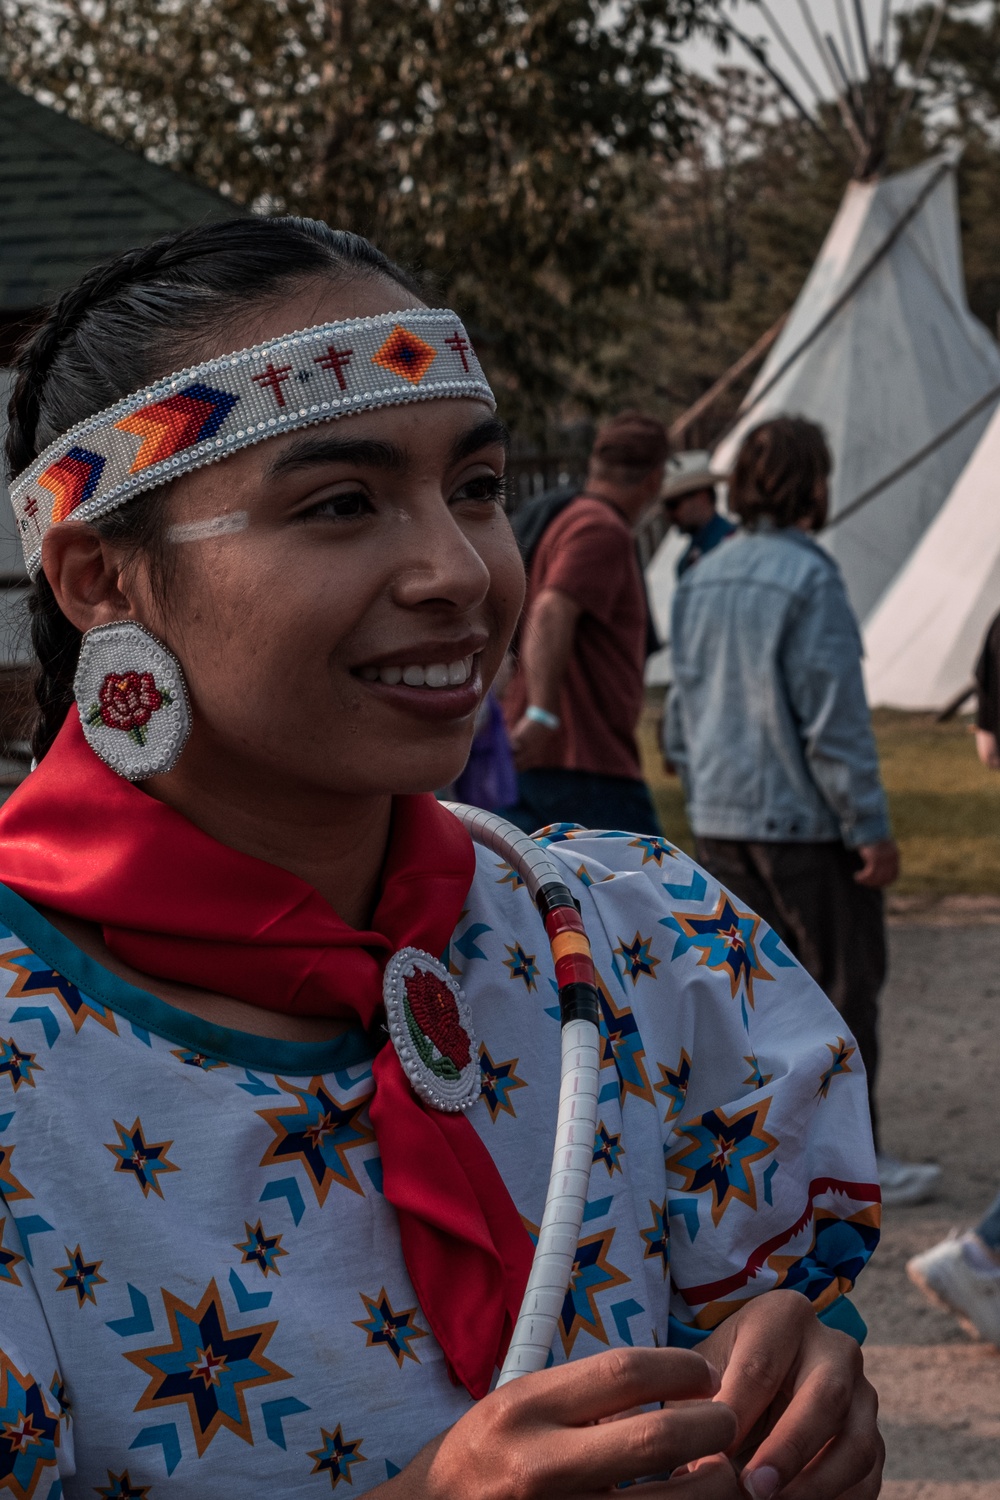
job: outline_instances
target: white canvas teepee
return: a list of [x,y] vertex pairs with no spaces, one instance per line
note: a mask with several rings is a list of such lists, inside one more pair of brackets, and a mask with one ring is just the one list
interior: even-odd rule
[[1000,609],[1000,411],[994,417],[953,490],[906,565],[868,621],[865,631],[867,686],[872,704],[919,710],[938,710],[954,699],[971,680],[974,663],[990,620]]
[[[958,228],[953,156],[940,155],[911,170],[880,179],[852,181],[814,267],[779,338],[745,400],[740,420],[713,455],[713,467],[722,475],[730,469],[743,435],[761,421],[782,414],[805,415],[824,426],[836,463],[831,485],[831,528],[821,537],[841,566],[855,610],[863,621],[869,616],[943,504],[989,420],[993,405],[987,402],[946,441],[933,443],[993,390],[1000,399],[1000,350],[966,304]],[[837,514],[929,445],[934,450],[838,525]]]

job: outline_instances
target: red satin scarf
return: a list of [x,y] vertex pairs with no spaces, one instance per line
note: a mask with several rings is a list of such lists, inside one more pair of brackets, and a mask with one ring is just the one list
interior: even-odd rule
[[[73,708],[51,751],[0,811],[0,879],[27,900],[100,925],[109,951],[145,974],[182,982],[288,1014],[358,1019],[367,1030],[382,1005],[382,969],[392,953],[409,944],[440,956],[456,927],[474,876],[474,851],[466,831],[428,795],[396,798],[383,881],[370,932],[349,928],[311,886],[284,870],[220,844],[175,811],[117,776],[88,749]],[[531,1242],[492,1159],[467,1118],[435,1112],[414,1095],[390,1043],[375,1058],[371,1117],[382,1159],[385,1196],[396,1208],[405,1262],[423,1311],[455,1377],[477,1398],[485,1394],[509,1341],[531,1263]]]

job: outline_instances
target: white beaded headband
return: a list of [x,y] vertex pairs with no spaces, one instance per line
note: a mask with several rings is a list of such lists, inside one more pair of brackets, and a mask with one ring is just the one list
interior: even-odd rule
[[495,409],[495,399],[459,318],[448,310],[417,309],[320,325],[197,365],[162,379],[73,427],[51,444],[12,484],[11,496],[29,575],[34,578],[40,565],[42,537],[50,526],[68,518],[88,520],[104,515],[137,494],[272,436],[352,413],[408,402],[448,397],[475,397]]

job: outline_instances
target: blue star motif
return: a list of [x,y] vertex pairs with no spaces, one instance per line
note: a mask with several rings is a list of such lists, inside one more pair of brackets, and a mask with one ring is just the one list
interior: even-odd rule
[[501,1111],[515,1118],[516,1113],[509,1097],[512,1091],[526,1086],[525,1081],[517,1076],[516,1069],[518,1059],[514,1058],[501,1063],[494,1063],[485,1045],[481,1043],[479,1053],[482,1082],[482,1097],[489,1110],[492,1121],[496,1121]]
[[171,1335],[171,1343],[130,1353],[124,1356],[151,1378],[148,1386],[134,1410],[160,1414],[173,1405],[187,1408],[199,1458],[223,1426],[248,1443],[253,1442],[246,1402],[246,1390],[291,1378],[288,1372],[271,1361],[264,1352],[278,1325],[274,1322],[242,1328],[229,1328],[216,1283],[211,1281],[197,1307],[192,1307],[165,1289],[161,1290]]
[[320,1206],[324,1203],[332,1186],[336,1184],[364,1195],[348,1156],[351,1150],[373,1144],[376,1138],[366,1115],[373,1092],[350,1103],[340,1104],[331,1094],[321,1076],[313,1079],[307,1090],[275,1078],[276,1083],[299,1100],[300,1107],[293,1111],[284,1106],[258,1112],[276,1135],[262,1158],[261,1165],[284,1165],[296,1160],[305,1168]]
[[666,1279],[669,1265],[669,1233],[666,1200],[659,1207],[650,1199],[650,1208],[653,1218],[652,1226],[640,1231],[641,1237],[647,1242],[643,1258],[650,1259],[661,1258],[663,1279]]
[[677,855],[675,848],[667,841],[661,837],[643,836],[638,836],[630,841],[629,847],[642,849],[642,864],[649,862],[655,862],[657,866],[662,866],[664,857],[676,859]]
[[598,989],[601,1012],[600,1028],[602,1040],[601,1065],[613,1064],[618,1075],[620,1103],[629,1093],[653,1103],[653,1096],[646,1072],[644,1061],[645,1052],[635,1017],[628,1005],[619,1009],[612,1000],[604,985],[599,980]]
[[848,1045],[844,1037],[837,1037],[837,1045],[825,1044],[831,1053],[831,1063],[821,1076],[820,1082],[816,1096],[827,1097],[830,1085],[834,1077],[849,1073],[853,1070],[848,1065],[848,1060],[855,1052],[855,1047]]
[[333,1434],[321,1428],[323,1445],[320,1449],[308,1452],[308,1456],[316,1461],[311,1472],[315,1474],[325,1472],[329,1474],[332,1488],[336,1488],[341,1479],[346,1479],[348,1483],[353,1483],[350,1468],[353,1464],[366,1461],[365,1455],[361,1453],[362,1440],[344,1441],[342,1428],[339,1424]]
[[6,1075],[10,1079],[14,1092],[18,1091],[22,1083],[27,1083],[31,1087],[35,1087],[35,1081],[32,1075],[34,1071],[43,1071],[41,1065],[35,1062],[35,1054],[21,1051],[11,1037],[5,1042],[0,1038],[0,1076]]
[[752,913],[739,911],[733,904],[726,893],[722,891],[715,912],[702,916],[674,912],[671,916],[661,919],[661,923],[679,934],[671,956],[672,961],[693,948],[700,953],[698,962],[714,970],[725,970],[728,976],[733,998],[737,996],[742,982],[750,1008],[754,1006],[754,981],[774,978],[759,963],[754,941],[761,919]]
[[126,1468],[121,1474],[117,1475],[108,1469],[108,1486],[96,1488],[96,1493],[104,1500],[146,1500],[150,1490],[150,1486],[134,1486],[131,1481],[129,1473]]
[[234,1246],[242,1253],[242,1264],[255,1263],[266,1277],[271,1271],[280,1276],[280,1269],[275,1263],[277,1259],[289,1253],[281,1247],[282,1235],[266,1236],[262,1228],[262,1222],[259,1218],[254,1228],[245,1220],[247,1240]]
[[224,1062],[209,1057],[202,1052],[184,1048],[172,1049],[172,1054],[183,1064],[206,1071],[221,1069],[227,1066]]
[[504,872],[495,882],[502,885],[508,885],[512,892],[524,886],[525,882],[513,867],[504,862],[498,862],[496,868]]
[[167,1152],[174,1142],[170,1141],[146,1143],[140,1119],[137,1117],[131,1129],[127,1129],[115,1120],[114,1125],[119,1137],[119,1145],[106,1143],[106,1147],[117,1159],[114,1168],[115,1172],[131,1174],[141,1188],[144,1198],[148,1198],[150,1190],[162,1199],[163,1195],[159,1179],[161,1175],[179,1171],[178,1167],[168,1159]]
[[15,1268],[20,1263],[24,1260],[23,1256],[4,1247],[3,1241],[8,1222],[6,1218],[1,1218],[0,1223],[0,1283],[6,1283],[16,1286],[22,1285]]
[[508,960],[503,961],[505,966],[509,968],[511,980],[522,979],[530,992],[536,988],[536,979],[540,971],[538,966],[535,962],[535,955],[527,955],[519,944],[512,946],[505,945],[507,952],[511,955]]
[[73,982],[49,966],[47,962],[29,949],[23,949],[0,956],[0,969],[6,969],[16,976],[8,994],[9,999],[51,996],[58,999],[73,1022],[74,1031],[78,1032],[89,1016],[112,1033],[118,1034],[114,1014],[102,1004],[85,996]]
[[613,1227],[580,1241],[569,1286],[557,1326],[565,1352],[569,1357],[578,1334],[585,1330],[604,1343],[608,1342],[602,1319],[596,1303],[597,1295],[628,1282],[629,1278],[607,1260],[615,1232]]
[[655,971],[661,960],[651,954],[651,938],[643,939],[637,930],[633,942],[627,944],[624,938],[619,937],[619,945],[614,951],[616,955],[622,958],[624,968],[635,987],[640,977],[655,977]]
[[759,1088],[766,1086],[772,1080],[773,1074],[763,1074],[758,1060],[754,1054],[744,1056],[744,1061],[750,1066],[750,1072],[744,1080],[744,1084]]
[[353,1324],[367,1334],[366,1347],[383,1345],[389,1349],[401,1369],[404,1357],[420,1363],[410,1346],[413,1340],[426,1336],[426,1331],[418,1327],[413,1321],[416,1307],[398,1313],[393,1312],[384,1287],[375,1299],[370,1298],[364,1294],[360,1294],[369,1315],[368,1320],[358,1320]]
[[22,1375],[5,1354],[0,1350],[0,1493],[8,1492],[22,1500],[30,1500],[39,1484],[44,1470],[56,1468],[59,1442],[59,1417],[50,1412],[39,1384],[28,1375]]
[[79,1244],[73,1252],[65,1247],[68,1264],[55,1269],[55,1274],[61,1277],[60,1290],[74,1290],[77,1296],[78,1306],[82,1308],[86,1300],[96,1305],[95,1289],[97,1285],[106,1283],[106,1279],[98,1273],[102,1261],[87,1262]]
[[666,1097],[667,1102],[665,1120],[669,1121],[677,1116],[683,1108],[690,1083],[691,1059],[683,1048],[676,1068],[672,1069],[661,1063],[656,1064],[662,1077],[655,1087],[655,1091]]
[[620,1161],[626,1150],[621,1143],[621,1135],[609,1132],[602,1120],[599,1125],[596,1136],[593,1157],[594,1162],[602,1161],[607,1169],[609,1177],[616,1171],[622,1172]]
[[678,1129],[677,1135],[689,1141],[665,1159],[666,1170],[681,1176],[685,1192],[712,1192],[712,1219],[717,1226],[730,1202],[737,1198],[753,1209],[757,1209],[756,1185],[750,1169],[753,1163],[769,1155],[777,1148],[778,1141],[764,1128],[771,1100],[769,1096],[730,1117],[720,1108],[707,1112],[699,1119]]

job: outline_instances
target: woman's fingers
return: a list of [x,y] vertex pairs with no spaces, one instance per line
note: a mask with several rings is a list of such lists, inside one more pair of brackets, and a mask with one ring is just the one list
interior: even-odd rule
[[[567,1436],[566,1461],[573,1472],[587,1476],[587,1485],[598,1489],[628,1480],[659,1475],[709,1455],[721,1455],[736,1435],[736,1420],[729,1408],[718,1402],[704,1401],[638,1414],[613,1423],[583,1428]],[[724,1466],[732,1472],[732,1466],[726,1458]]]
[[501,1401],[508,1415],[516,1419],[529,1411],[534,1421],[568,1427],[583,1426],[646,1405],[664,1402],[709,1399],[719,1391],[719,1376],[699,1354],[685,1349],[616,1349],[514,1381],[488,1399]]
[[777,1396],[785,1389],[801,1357],[803,1342],[816,1325],[815,1313],[807,1299],[797,1292],[774,1291],[752,1299],[722,1324],[701,1346],[706,1358],[717,1364],[721,1371],[720,1399],[735,1410],[739,1425],[739,1443],[743,1442],[763,1416],[769,1412]]
[[787,1468],[789,1450],[777,1424],[774,1431],[761,1445],[751,1464],[743,1471],[744,1485],[753,1474],[768,1466],[780,1475],[784,1486],[778,1489],[782,1500],[873,1500],[879,1493],[885,1450],[876,1422],[878,1403],[874,1388],[862,1377],[856,1385],[848,1411],[837,1432],[820,1453],[803,1466]]
[[785,1485],[802,1471],[844,1428],[852,1411],[863,1375],[863,1364],[860,1348],[850,1336],[817,1326],[803,1348],[790,1390],[786,1390],[787,1406],[757,1449],[747,1472],[768,1466],[778,1471]]
[[[719,1456],[705,1459],[694,1470],[672,1478],[669,1483],[644,1485],[636,1492],[642,1500],[744,1500],[734,1468],[727,1458]],[[867,1496],[852,1496],[843,1500],[868,1500]],[[605,1500],[605,1490],[600,1497],[594,1495],[594,1500]]]

